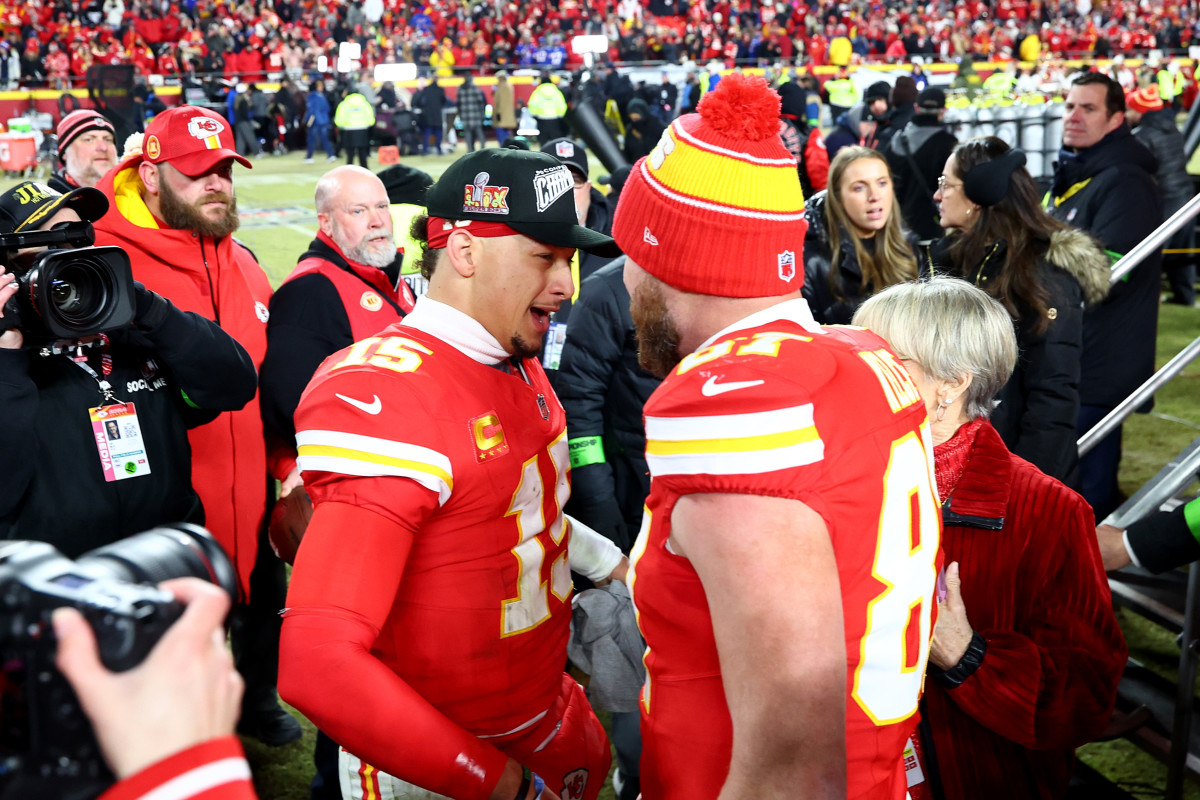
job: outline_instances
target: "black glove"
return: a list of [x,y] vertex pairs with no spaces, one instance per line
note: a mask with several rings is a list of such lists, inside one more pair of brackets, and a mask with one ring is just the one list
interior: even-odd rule
[[135,282],[135,311],[134,324],[140,331],[151,332],[157,329],[166,319],[172,307],[171,303],[164,297],[148,289],[139,282]]
[[0,332],[12,329],[18,329],[22,327],[19,309],[15,295],[3,306],[3,315],[0,319]]

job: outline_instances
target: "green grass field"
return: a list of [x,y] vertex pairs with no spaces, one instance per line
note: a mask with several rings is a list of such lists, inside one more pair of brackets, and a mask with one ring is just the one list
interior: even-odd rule
[[[234,180],[243,224],[237,236],[250,246],[276,287],[287,276],[318,230],[312,196],[317,179],[335,163],[302,164],[303,153],[292,153],[285,156],[255,159],[253,170],[235,166]],[[1200,364],[1195,364],[1159,393],[1153,414],[1135,416],[1125,427],[1121,480],[1123,491],[1131,494],[1200,433]],[[314,730],[305,720],[306,735],[300,742],[278,749],[267,748],[252,740],[245,740],[261,800],[307,800]],[[1166,773],[1164,766],[1125,741],[1083,747],[1080,757],[1139,797],[1161,795]],[[1145,662],[1161,664],[1164,671],[1171,671],[1180,653],[1172,635],[1124,612],[1121,618],[1135,657]],[[1167,305],[1161,309],[1158,348],[1160,365],[1200,334],[1200,310]],[[438,177],[455,156],[408,157],[404,161]],[[1200,798],[1200,789],[1189,785],[1187,798]],[[17,181],[11,177],[0,180],[0,189],[6,189]],[[600,798],[611,800],[612,790],[606,787]],[[379,165],[373,160],[370,167],[378,171]],[[592,175],[601,174],[597,164]]]

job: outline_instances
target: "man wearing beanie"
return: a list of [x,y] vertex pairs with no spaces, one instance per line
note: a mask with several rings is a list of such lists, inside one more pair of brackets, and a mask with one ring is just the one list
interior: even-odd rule
[[[1162,190],[1164,203],[1163,220],[1168,219],[1193,197],[1191,178],[1187,175],[1184,137],[1175,122],[1176,114],[1173,108],[1162,100],[1156,83],[1126,93],[1126,119],[1134,134],[1158,160],[1157,183]],[[1172,292],[1168,302],[1191,306],[1196,300],[1195,285],[1196,273],[1193,254],[1166,254],[1164,258],[1164,269]],[[1193,246],[1194,226],[1186,225],[1169,240],[1166,249],[1188,249]]]
[[933,198],[939,178],[947,160],[957,144],[957,138],[942,121],[945,110],[946,95],[942,89],[934,87],[920,92],[915,115],[910,122],[893,136],[884,152],[892,174],[896,197],[908,227],[922,240],[934,240],[943,236],[938,207]]
[[911,76],[902,75],[897,78],[889,97],[891,111],[887,116],[886,125],[881,125],[877,135],[876,149],[882,152],[886,150],[893,137],[913,119],[916,113],[915,105],[918,97],[915,80]]
[[63,117],[56,128],[57,152],[60,165],[48,182],[49,186],[59,192],[68,193],[76,188],[95,186],[116,161],[115,129],[111,122],[98,111],[91,109],[77,109]]
[[643,697],[641,787],[644,800],[707,800],[720,796],[905,798],[906,780],[901,755],[915,724],[929,642],[939,529],[925,412],[914,383],[883,341],[866,330],[819,327],[801,296],[804,206],[794,163],[778,138],[779,99],[760,78],[732,74],[701,101],[698,112],[675,120],[654,152],[634,166],[615,215],[614,236],[627,257],[625,274],[644,367],[666,378],[644,408],[651,490],[635,554],[634,597],[648,647]]
[[612,761],[606,736],[579,685],[563,672],[571,611],[571,569],[595,581],[624,576],[627,565],[616,545],[561,514],[569,493],[565,415],[537,358],[552,313],[572,292],[569,261],[576,248],[616,254],[611,238],[577,225],[571,171],[548,153],[488,148],[454,161],[425,195],[428,217],[418,218],[428,290],[404,320],[328,358],[311,380],[294,415],[300,467],[315,508],[291,575],[280,655],[281,693],[341,746],[341,775],[349,797],[430,797],[413,786],[457,800],[596,800]]

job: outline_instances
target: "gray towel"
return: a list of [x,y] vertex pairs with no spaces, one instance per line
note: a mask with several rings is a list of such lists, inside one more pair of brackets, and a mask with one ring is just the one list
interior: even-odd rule
[[638,696],[645,677],[642,658],[645,646],[637,626],[634,608],[628,587],[618,580],[607,585],[587,590],[576,595],[573,602],[572,631],[568,646],[568,657],[577,667],[591,676],[587,691],[594,709],[618,712],[637,711]]

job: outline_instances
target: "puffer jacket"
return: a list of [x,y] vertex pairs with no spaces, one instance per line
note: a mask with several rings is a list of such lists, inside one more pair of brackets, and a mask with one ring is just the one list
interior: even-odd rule
[[[1145,112],[1140,123],[1133,131],[1135,137],[1147,147],[1159,162],[1156,179],[1162,192],[1164,201],[1163,218],[1168,218],[1191,199],[1194,193],[1191,179],[1187,172],[1187,159],[1184,152],[1185,143],[1183,135],[1175,123],[1175,111],[1169,107],[1159,111]],[[1193,233],[1193,226],[1189,225],[1177,232],[1165,247],[1172,248],[1190,247]]]
[[[805,204],[805,217],[807,224],[804,248],[804,284],[802,290],[816,321],[822,324],[848,324],[859,306],[876,291],[877,287],[862,285],[863,274],[849,232],[843,229],[841,233],[840,254],[836,272],[839,288],[835,295],[829,279],[832,271],[832,245],[826,223],[826,190],[813,195]],[[924,261],[918,258],[919,272]]]
[[[1051,476],[1071,486],[1077,465],[1076,426],[1080,403],[1080,383],[1084,309],[1102,301],[1108,291],[1109,259],[1093,238],[1075,229],[1053,233],[1048,249],[1037,265],[1038,280],[1047,292],[1050,322],[1045,331],[1038,333],[1032,311],[1018,304],[1020,315],[1015,321],[1019,353],[1016,368],[998,396],[1000,404],[989,418],[1009,449]],[[922,260],[936,265],[936,270],[968,279],[984,290],[998,279],[1005,257],[1005,244],[999,241],[982,264],[959,270],[950,265],[947,255],[949,240],[940,240]]]

